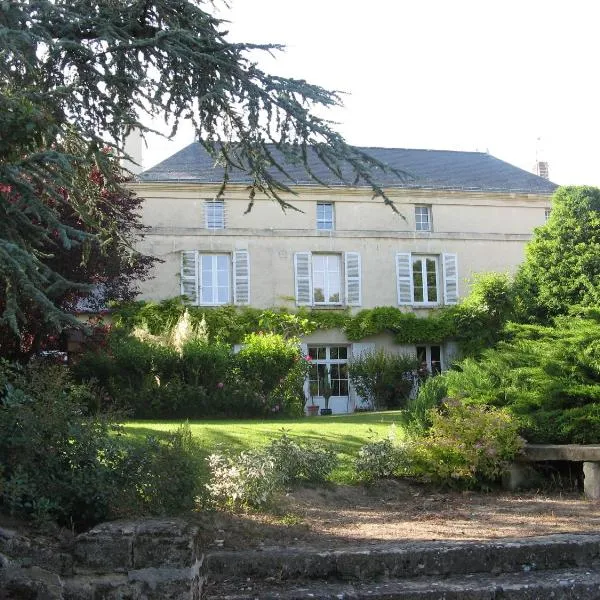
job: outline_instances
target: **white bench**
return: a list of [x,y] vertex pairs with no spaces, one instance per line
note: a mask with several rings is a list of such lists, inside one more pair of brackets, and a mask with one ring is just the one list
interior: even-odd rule
[[511,467],[505,481],[505,486],[512,490],[525,487],[530,482],[531,474],[528,468],[530,463],[546,461],[567,461],[583,463],[584,485],[584,492],[587,497],[594,500],[600,499],[600,445],[584,445],[570,444],[566,445],[544,444],[526,444],[522,453]]

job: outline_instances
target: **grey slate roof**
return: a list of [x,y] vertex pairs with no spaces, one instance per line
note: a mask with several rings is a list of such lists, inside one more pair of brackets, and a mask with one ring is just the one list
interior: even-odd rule
[[[511,192],[551,194],[558,185],[485,153],[455,151],[368,147],[360,149],[382,162],[410,174],[413,178],[402,181],[392,173],[379,173],[376,178],[378,184],[385,188],[405,188]],[[214,160],[199,143],[193,143],[157,165],[140,174],[140,181],[148,182],[221,183],[223,176],[223,169],[215,164]],[[309,176],[302,165],[285,165],[292,179],[282,179],[288,185],[317,185]],[[312,170],[327,184],[333,186],[346,185],[317,160],[312,152],[309,158]],[[235,170],[230,173],[230,183],[250,183],[248,176],[243,171]],[[283,175],[274,173],[276,177],[283,178]]]

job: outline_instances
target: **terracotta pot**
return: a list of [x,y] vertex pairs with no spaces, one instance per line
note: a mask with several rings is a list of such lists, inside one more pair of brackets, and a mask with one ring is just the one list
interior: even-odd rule
[[314,416],[318,415],[319,409],[318,405],[311,405],[307,406],[307,412],[309,416]]

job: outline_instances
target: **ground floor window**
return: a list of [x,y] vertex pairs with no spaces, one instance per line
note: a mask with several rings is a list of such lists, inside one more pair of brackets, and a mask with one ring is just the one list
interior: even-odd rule
[[308,354],[311,359],[311,364],[309,374],[309,381],[311,392],[316,396],[322,396],[323,387],[326,381],[329,381],[333,391],[332,396],[348,396],[349,383],[348,374],[348,346],[323,346],[308,346]]
[[433,375],[441,373],[442,369],[442,355],[441,346],[433,345],[429,345],[425,346],[417,346],[416,349],[417,356],[422,366],[426,366],[428,372]]

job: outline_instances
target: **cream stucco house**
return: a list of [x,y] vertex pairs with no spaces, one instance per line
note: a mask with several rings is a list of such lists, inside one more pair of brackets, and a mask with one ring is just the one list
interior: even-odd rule
[[[314,184],[300,166],[290,166],[291,186],[298,195],[285,198],[302,212],[283,211],[269,199],[257,199],[251,213],[245,214],[248,205],[247,178],[242,172],[232,172],[224,198],[216,199],[224,173],[197,143],[191,145],[141,175],[133,190],[145,199],[143,221],[151,228],[140,249],[163,260],[143,289],[142,298],[159,300],[185,294],[193,304],[209,307],[228,303],[264,308],[309,306],[325,310],[349,306],[353,311],[380,306],[396,306],[422,314],[433,308],[456,303],[467,294],[469,279],[477,272],[514,270],[523,258],[524,247],[535,227],[544,223],[555,184],[484,153],[373,148],[364,149],[379,160],[413,175],[408,182],[383,173],[379,181],[398,207],[399,214],[374,199],[368,187],[343,185],[316,162],[314,168],[328,186]],[[377,346],[420,354],[432,370],[444,368],[453,353],[452,345],[396,346],[390,337],[382,335],[351,344],[339,330],[316,332],[302,341],[317,364],[331,372],[335,392],[330,404],[334,412],[351,412],[357,401],[348,382],[346,364],[353,355]]]

